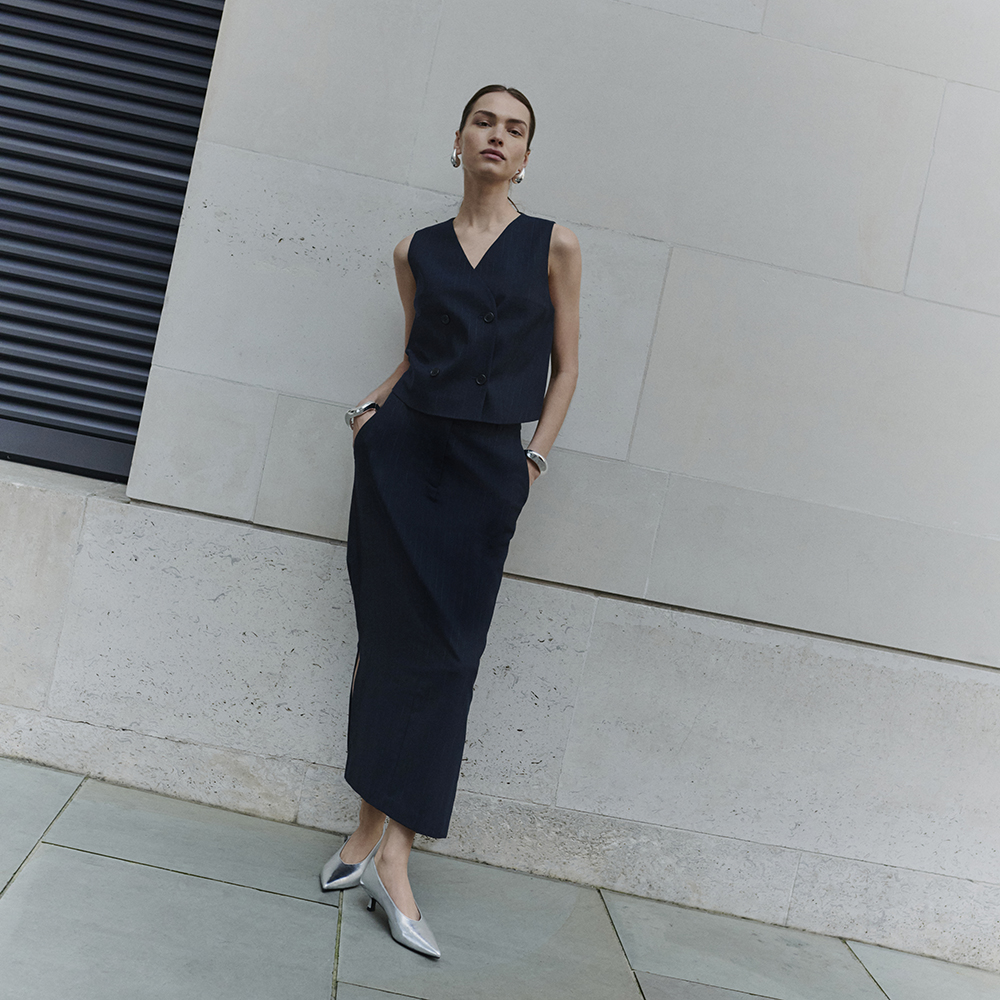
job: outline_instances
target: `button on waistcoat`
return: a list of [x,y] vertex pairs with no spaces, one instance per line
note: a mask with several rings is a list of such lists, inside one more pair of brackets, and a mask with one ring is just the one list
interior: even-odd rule
[[548,286],[548,255],[553,222],[520,214],[505,228],[474,269],[457,239],[452,219],[414,233],[407,258],[416,282],[415,315],[406,352],[411,364],[393,390],[411,408],[439,416],[497,423],[516,423],[538,419],[547,383],[554,314]]

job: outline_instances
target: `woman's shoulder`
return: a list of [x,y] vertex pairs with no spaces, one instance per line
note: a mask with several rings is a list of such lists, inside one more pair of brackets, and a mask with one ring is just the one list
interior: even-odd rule
[[580,247],[578,239],[573,231],[568,228],[557,223],[553,223],[550,241],[550,255],[553,259],[562,261],[580,259]]

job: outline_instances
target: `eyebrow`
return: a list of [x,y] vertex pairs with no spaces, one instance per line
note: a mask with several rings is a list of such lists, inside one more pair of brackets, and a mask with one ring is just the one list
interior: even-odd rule
[[[497,117],[495,113],[481,109],[473,112],[471,116],[480,115],[496,119]],[[527,128],[527,123],[520,119],[514,118],[507,118],[505,120],[507,124],[517,124]]]

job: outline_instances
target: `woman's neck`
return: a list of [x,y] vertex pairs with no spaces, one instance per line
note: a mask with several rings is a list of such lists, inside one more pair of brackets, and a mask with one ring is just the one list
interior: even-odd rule
[[457,212],[455,221],[457,225],[479,231],[493,231],[503,228],[520,214],[508,197],[509,184],[506,180],[502,184],[486,185],[476,182],[466,174],[463,200]]

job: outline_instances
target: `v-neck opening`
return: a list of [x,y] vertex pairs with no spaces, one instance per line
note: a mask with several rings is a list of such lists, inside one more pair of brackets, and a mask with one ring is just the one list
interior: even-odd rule
[[471,260],[462,244],[454,225],[455,219],[451,220],[451,229],[458,247],[469,266],[473,271],[477,271],[479,267],[494,247],[511,227],[519,219],[523,217],[523,213],[519,212],[501,231],[494,239],[476,264],[472,264]]

